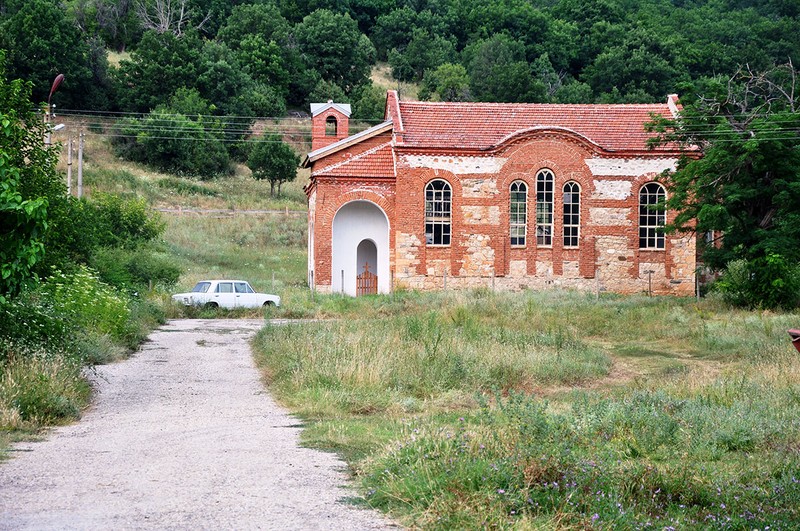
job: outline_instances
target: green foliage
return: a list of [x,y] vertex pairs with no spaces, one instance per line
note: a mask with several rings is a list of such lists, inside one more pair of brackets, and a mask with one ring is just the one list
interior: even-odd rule
[[[672,229],[683,230],[695,229],[701,234],[713,231],[722,238],[709,245],[704,239],[698,239],[704,247],[703,261],[713,269],[720,270],[734,260],[747,260],[750,271],[759,278],[751,283],[750,294],[761,293],[760,300],[750,299],[747,306],[771,306],[787,304],[795,298],[789,273],[781,263],[797,263],[800,259],[800,168],[798,95],[792,91],[797,71],[789,64],[759,74],[744,70],[729,80],[717,79],[707,81],[701,89],[705,95],[690,97],[679,119],[658,121],[653,127],[662,143],[671,142],[685,150],[676,172],[669,174],[670,195],[667,206],[679,211]],[[751,268],[761,268],[777,275],[775,285]],[[790,290],[781,298],[775,291]],[[696,145],[701,148],[703,156],[698,158]],[[777,262],[771,256],[781,257]]]
[[410,42],[400,49],[395,48],[389,53],[388,60],[392,70],[392,74],[395,79],[406,81],[421,81],[426,70],[434,69],[455,57],[455,47],[452,42],[439,35],[435,35],[428,31],[417,27],[412,32]]
[[461,64],[444,63],[434,70],[428,71],[425,74],[420,91],[419,98],[425,100],[444,101],[470,101],[471,97],[469,86],[469,77],[466,69]]
[[474,44],[465,54],[470,57],[468,68],[471,92],[477,101],[510,102],[541,101],[544,95],[535,93],[534,81],[530,67],[525,58],[524,44],[501,34]]
[[298,43],[309,68],[316,70],[323,79],[337,84],[349,93],[368,79],[370,71],[370,65],[374,62],[375,50],[369,39],[359,31],[356,22],[347,14],[337,14],[325,9],[319,9],[305,17],[302,22],[296,26],[295,33]]
[[42,142],[45,126],[33,110],[30,101],[31,84],[20,81],[7,81],[4,55],[0,50],[0,300],[7,296],[13,296],[35,277],[35,268],[43,257],[48,218],[48,207],[63,190],[58,184],[55,168],[57,153],[55,149],[44,146]]
[[276,191],[279,196],[282,183],[293,181],[296,177],[300,159],[290,146],[284,143],[278,134],[263,136],[253,147],[247,161],[247,165],[252,172],[254,178],[260,180],[268,180],[270,184],[270,195],[274,196]]
[[[384,119],[385,112],[386,91],[381,88],[368,83],[363,85],[353,93],[353,113],[351,118],[355,120],[379,121]],[[315,100],[318,101],[328,101],[326,100]]]
[[97,251],[92,255],[91,265],[97,272],[100,279],[104,282],[118,289],[137,295],[149,289],[158,287],[169,289],[176,283],[182,271],[175,263],[173,258],[148,247],[141,247],[134,250],[119,248],[105,248]]
[[[32,100],[38,103],[47,101],[53,80],[61,72],[67,78],[52,101],[62,106],[76,108],[83,106],[96,105],[104,100],[103,96],[97,94],[105,83],[105,79],[96,79],[90,67],[94,65],[96,74],[105,69],[105,57],[92,57],[89,46],[82,33],[56,2],[49,0],[6,1],[0,11],[0,48],[7,51],[8,71],[10,77],[24,79],[32,84]],[[92,60],[101,61],[92,65]]]
[[624,101],[638,102],[663,101],[667,94],[674,93],[679,83],[686,80],[687,76],[681,74],[681,68],[676,63],[676,48],[667,35],[661,34],[654,35],[651,30],[631,32],[620,45],[609,48],[596,56],[592,64],[584,70],[583,77],[597,94],[610,94],[615,88],[619,91]]
[[100,335],[107,334],[120,340],[125,334],[126,326],[130,313],[127,300],[119,295],[109,286],[101,282],[97,276],[85,266],[80,266],[75,273],[67,274],[55,270],[41,287],[41,291],[55,310],[69,321],[93,333]]
[[111,246],[133,248],[157,238],[163,233],[165,226],[159,214],[150,209],[148,204],[143,199],[125,199],[117,195],[107,194],[97,194],[90,203],[94,211],[93,221],[97,236],[95,242],[96,247],[107,247]]
[[114,139],[114,145],[118,155],[129,160],[144,163],[160,171],[205,179],[209,179],[231,172],[231,163],[229,154],[223,141],[225,133],[219,122],[212,118],[201,116],[190,117],[183,114],[173,112],[165,107],[159,107],[140,120],[135,118],[123,119],[116,125],[117,135]]
[[771,253],[764,257],[760,257],[749,260],[741,259],[730,262],[725,269],[722,276],[715,286],[721,292],[726,301],[733,305],[748,308],[766,308],[770,309],[783,308],[791,309],[800,306],[800,266],[787,260],[784,256]]
[[149,30],[143,36],[138,46],[131,54],[130,60],[122,60],[119,68],[115,73],[115,80],[118,103],[122,110],[134,112],[148,112],[160,105],[180,88],[195,86],[199,75],[200,55],[203,47],[200,38],[192,31],[180,38],[169,32],[159,34]]

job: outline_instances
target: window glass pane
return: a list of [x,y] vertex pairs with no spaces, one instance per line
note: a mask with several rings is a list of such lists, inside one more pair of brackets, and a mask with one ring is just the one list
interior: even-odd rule
[[553,215],[553,205],[554,175],[548,170],[542,170],[537,174],[536,183],[536,221],[537,227],[536,232],[538,245],[548,246],[552,245]]
[[232,293],[233,291],[233,287],[231,283],[219,283],[217,287],[216,292],[223,293]]
[[514,246],[522,246],[526,244],[527,221],[527,185],[521,181],[515,181],[510,188],[510,214],[509,219],[510,225],[509,229],[510,235],[510,243]]
[[666,198],[666,192],[663,186],[658,183],[652,182],[645,185],[640,189],[639,198],[639,246],[643,249],[665,249],[665,241],[663,229],[666,223],[666,213],[663,209],[663,203]]
[[563,196],[563,245],[566,247],[578,247],[579,243],[580,223],[580,189],[577,183],[571,182],[564,185]]
[[426,244],[433,245],[450,245],[451,202],[451,192],[450,185],[446,182],[442,180],[434,180],[427,184],[425,191],[425,236]]

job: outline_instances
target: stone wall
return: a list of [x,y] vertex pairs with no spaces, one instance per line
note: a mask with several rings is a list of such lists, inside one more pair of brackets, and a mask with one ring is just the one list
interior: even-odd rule
[[[648,291],[686,295],[694,291],[695,239],[689,236],[667,237],[664,250],[640,250],[638,238],[638,196],[640,188],[674,163],[674,159],[609,157],[593,146],[566,133],[550,132],[525,137],[488,156],[447,153],[408,153],[395,145],[396,178],[391,181],[334,179],[319,186],[316,196],[316,269],[325,268],[325,231],[343,198],[356,192],[380,205],[389,215],[391,239],[391,266],[396,284],[415,289],[455,289],[481,286],[506,290],[557,288],[632,293]],[[446,181],[452,189],[451,244],[444,246],[425,245],[425,185],[436,178]],[[547,246],[536,243],[536,174],[546,168],[555,176],[552,244]],[[509,235],[509,188],[516,180],[526,183],[528,191],[528,221],[525,245],[511,247]],[[580,237],[577,249],[564,246],[563,227],[563,190],[565,183],[577,183],[580,189]],[[322,274],[317,275],[319,289],[331,281]],[[347,156],[346,152],[335,155],[339,159]]]

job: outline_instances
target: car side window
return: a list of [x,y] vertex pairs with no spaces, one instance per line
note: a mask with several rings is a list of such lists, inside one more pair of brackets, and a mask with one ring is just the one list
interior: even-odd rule
[[233,287],[231,283],[219,283],[217,287],[216,292],[221,293],[233,293]]
[[247,293],[249,292],[247,288],[248,288],[247,284],[244,282],[238,282],[234,284],[236,294],[237,293]]

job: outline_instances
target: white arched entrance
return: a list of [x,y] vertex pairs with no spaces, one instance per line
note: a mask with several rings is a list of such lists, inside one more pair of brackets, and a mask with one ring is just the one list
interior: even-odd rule
[[346,204],[339,209],[334,217],[332,225],[332,256],[331,287],[333,293],[344,293],[352,296],[356,296],[356,276],[364,271],[364,263],[369,264],[369,270],[378,275],[378,293],[389,293],[391,289],[389,258],[389,223],[385,211],[370,201],[358,200]]

